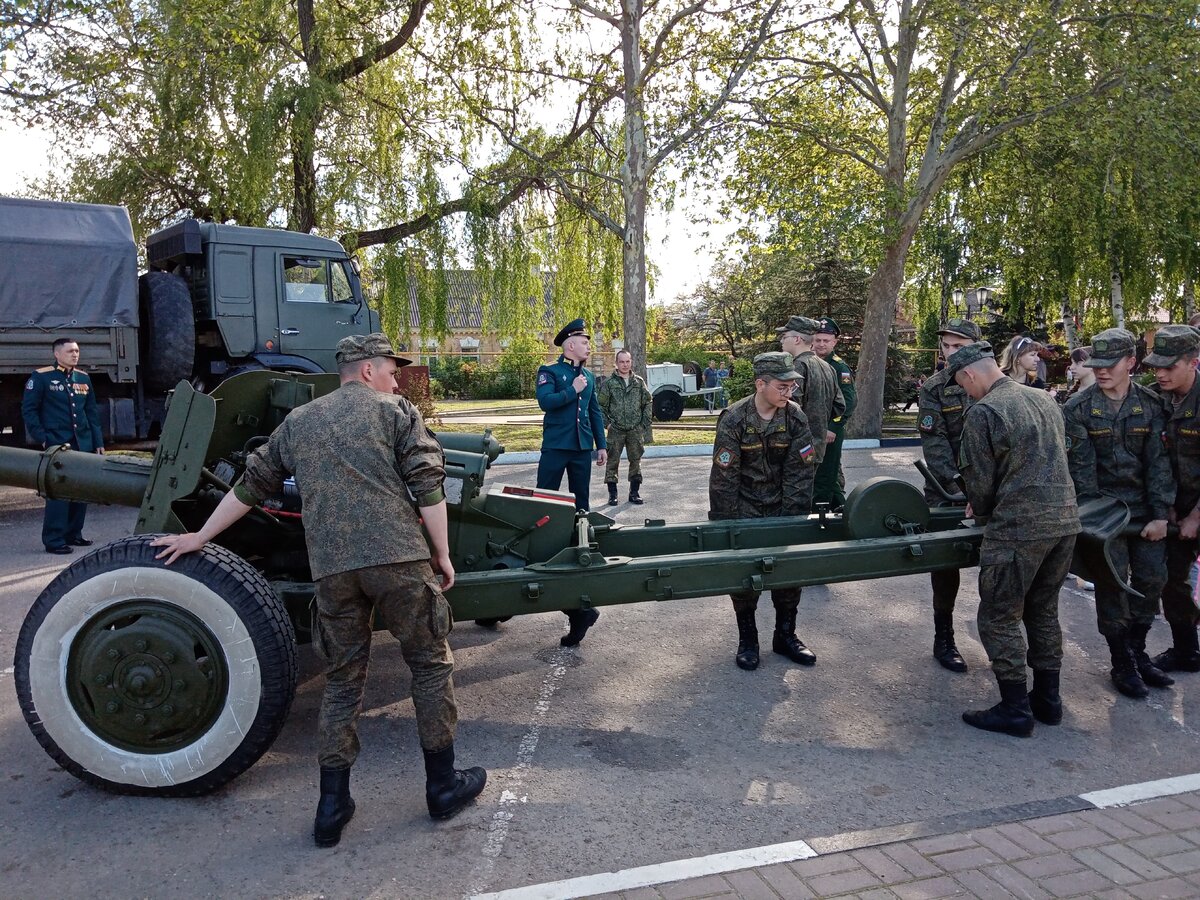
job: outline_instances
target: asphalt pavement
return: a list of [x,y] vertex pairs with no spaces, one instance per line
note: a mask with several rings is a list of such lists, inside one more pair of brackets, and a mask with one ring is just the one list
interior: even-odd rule
[[[1107,653],[1096,629],[1091,595],[1066,587],[1062,592],[1065,722],[1022,740],[977,732],[958,719],[964,709],[994,702],[995,687],[974,627],[975,573],[965,572],[955,623],[970,672],[955,676],[932,661],[928,577],[916,576],[804,589],[798,631],[819,658],[806,670],[768,652],[756,673],[735,668],[736,629],[727,597],[609,607],[577,651],[557,646],[567,620],[560,614],[519,617],[492,631],[459,622],[452,633],[460,717],[458,762],[488,767],[490,782],[476,805],[445,824],[427,819],[407,669],[391,636],[377,635],[360,730],[363,748],[351,782],[359,811],[335,850],[316,850],[309,835],[317,794],[315,722],[323,682],[315,655],[303,648],[301,682],[292,714],[276,744],[253,768],[213,795],[193,800],[121,797],[90,788],[59,769],[33,740],[18,710],[9,665],[22,618],[40,590],[70,561],[40,552],[40,501],[27,492],[0,488],[0,790],[0,870],[6,896],[463,897],[796,841],[979,813],[1192,773],[1200,748],[1200,675],[1138,703],[1117,696],[1107,678]],[[707,458],[667,458],[646,462],[643,507],[623,503],[613,510],[620,521],[705,519]],[[914,449],[851,450],[844,459],[849,483],[884,473],[917,483]],[[92,508],[87,533],[100,541],[125,535],[135,522],[133,510]],[[532,486],[534,465],[494,467],[490,479]],[[591,501],[599,509],[606,491],[596,470]],[[760,631],[769,632],[772,613],[765,600],[759,610]],[[1166,645],[1161,623],[1150,633],[1153,652]]]

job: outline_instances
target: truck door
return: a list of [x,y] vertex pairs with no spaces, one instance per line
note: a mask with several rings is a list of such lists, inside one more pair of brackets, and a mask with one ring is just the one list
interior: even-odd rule
[[298,254],[280,254],[282,294],[279,309],[280,352],[308,357],[328,371],[334,371],[334,353],[337,342],[344,336],[364,332],[364,327],[354,321],[360,305],[352,287],[348,260]]

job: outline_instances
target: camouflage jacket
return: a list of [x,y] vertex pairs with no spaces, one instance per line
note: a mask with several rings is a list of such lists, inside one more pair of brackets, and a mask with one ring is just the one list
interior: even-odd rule
[[607,378],[597,391],[597,398],[600,409],[608,426],[622,431],[641,430],[651,426],[652,398],[644,381],[640,376],[632,373],[628,383],[615,373]]
[[1007,376],[998,380],[984,397],[973,404],[965,418],[961,439],[960,466],[973,512],[988,517],[986,536],[1003,540],[1039,540],[1079,533],[1080,527],[1075,492],[1068,465],[1059,407],[1045,392],[1026,390]]
[[1129,392],[1115,417],[1109,412],[1107,399],[1097,384],[1093,385],[1069,400],[1063,410],[1070,470],[1078,496],[1101,495],[1114,497],[1129,504],[1132,519],[1139,521],[1165,519],[1175,499],[1175,484],[1163,439],[1169,412],[1162,397],[1131,381]]
[[829,431],[835,419],[841,417],[845,409],[845,401],[841,391],[836,370],[812,351],[806,351],[794,357],[795,370],[805,376],[793,399],[802,406],[814,439],[815,462],[819,464],[824,456],[826,445],[824,432]]
[[[947,376],[945,368],[928,378],[918,392],[918,426],[925,462],[939,483],[949,492],[958,493],[954,478],[959,473],[958,466],[962,431],[966,413],[972,403],[968,394]],[[926,485],[925,494],[927,501],[935,504],[945,502],[942,496]]]
[[803,410],[793,402],[777,412],[769,423],[759,418],[753,394],[727,407],[718,420],[709,485],[710,519],[752,518],[807,515],[811,509],[815,471],[814,442]]
[[405,398],[376,391],[364,384],[353,382],[291,411],[265,444],[250,455],[244,474],[235,489],[240,500],[252,505],[281,492],[284,479],[293,474],[303,502],[303,517],[313,579],[351,570],[393,563],[430,559],[431,555],[419,523],[417,506],[432,506],[444,499],[444,456],[440,444],[424,424],[419,412]]
[[1174,404],[1172,395],[1162,393],[1156,384],[1148,389],[1164,398],[1169,416],[1165,433],[1168,454],[1176,484],[1174,507],[1178,518],[1183,519],[1200,505],[1200,377],[1197,377],[1188,393],[1179,404]]

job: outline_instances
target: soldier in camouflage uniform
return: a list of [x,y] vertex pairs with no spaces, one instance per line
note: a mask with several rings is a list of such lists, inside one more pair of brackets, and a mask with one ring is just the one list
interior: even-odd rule
[[[412,698],[427,771],[426,800],[432,818],[449,818],[483,790],[487,774],[479,767],[456,771],[453,765],[457,715],[452,680],[453,660],[447,637],[452,625],[452,613],[443,593],[455,583],[449,555],[442,449],[409,401],[392,393],[397,367],[410,361],[396,355],[384,334],[344,337],[336,346],[341,388],[293,410],[265,443],[248,458],[244,475],[197,533],[162,537],[153,542],[169,565],[179,554],[197,551],[266,498],[281,493],[285,477],[293,474],[300,489],[310,564],[317,591],[315,632],[328,661],[320,718],[321,795],[313,827],[317,846],[335,846],[355,807],[349,792],[349,773],[360,749],[356,728],[367,673],[373,610],[400,643],[403,657],[412,671]],[[434,566],[444,578],[440,587],[435,577]],[[421,533],[422,521],[430,542]]]
[[845,504],[845,480],[841,465],[841,461],[845,427],[857,404],[857,397],[853,371],[835,351],[841,327],[829,317],[823,317],[818,320],[818,326],[813,345],[815,353],[835,370],[845,405],[845,413],[834,418],[829,428],[836,436],[834,442],[827,447],[825,455],[817,470],[814,491],[814,503],[829,503],[832,510],[840,510]]
[[1161,395],[1132,381],[1130,374],[1135,364],[1136,338],[1124,329],[1109,329],[1094,336],[1086,366],[1096,370],[1096,383],[1069,400],[1063,409],[1071,474],[1080,498],[1097,495],[1114,497],[1128,504],[1133,522],[1146,523],[1139,536],[1113,539],[1109,544],[1112,560],[1119,574],[1130,573],[1130,585],[1143,596],[1139,599],[1097,583],[1095,596],[1099,631],[1106,637],[1112,658],[1111,679],[1122,694],[1139,699],[1148,696],[1147,686],[1169,687],[1174,681],[1154,665],[1145,650],[1147,636],[1159,607],[1159,600],[1166,578],[1166,537],[1169,513],[1177,494],[1163,437],[1171,413]]
[[792,355],[795,369],[801,376],[801,381],[792,399],[801,406],[804,411],[814,438],[814,457],[816,465],[821,465],[828,446],[837,436],[831,429],[834,419],[842,417],[846,405],[840,389],[837,373],[829,364],[819,358],[813,350],[813,339],[819,325],[816,320],[802,316],[791,316],[786,325],[776,329],[783,351]]
[[616,371],[597,389],[597,400],[607,426],[607,443],[608,455],[605,478],[609,493],[608,505],[618,505],[617,486],[619,464],[623,448],[628,456],[629,503],[640,505],[645,501],[639,496],[642,479],[640,460],[644,452],[644,436],[651,423],[652,397],[643,379],[632,372],[632,357],[628,350],[622,349],[616,353]]
[[[1057,404],[1044,392],[1028,391],[1002,373],[987,342],[977,342],[960,349],[949,358],[946,370],[975,402],[965,418],[959,460],[972,513],[986,522],[980,553],[978,629],[1000,689],[1002,701],[990,709],[964,712],[963,720],[976,728],[1019,736],[1030,736],[1035,720],[1055,726],[1061,722],[1060,672],[1063,653],[1057,596],[1069,569],[1080,524]],[[1033,671],[1033,691],[1027,694],[1026,662]],[[1028,650],[1020,629],[1023,622],[1028,638]]]
[[[965,415],[972,402],[970,396],[943,370],[929,377],[920,389],[918,397],[918,426],[925,462],[938,482],[950,493],[959,493],[956,483],[961,436]],[[943,667],[954,672],[965,672],[968,668],[956,646],[953,627],[953,614],[960,583],[960,571],[950,570],[930,574],[935,631],[933,655]],[[940,352],[944,360],[963,346],[979,340],[981,335],[978,325],[966,319],[950,318],[938,330]],[[932,506],[950,505],[931,485],[925,485],[925,500]]]
[[1163,614],[1172,631],[1173,646],[1154,658],[1155,666],[1166,672],[1200,672],[1200,647],[1196,636],[1200,614],[1190,581],[1190,572],[1200,552],[1200,450],[1200,380],[1197,376],[1197,359],[1200,354],[1200,335],[1190,326],[1168,325],[1157,331],[1151,353],[1142,362],[1155,371],[1156,385],[1150,387],[1169,402],[1170,415],[1166,433],[1167,447],[1176,483],[1175,501],[1168,514],[1169,520],[1178,525],[1178,535],[1166,539],[1167,579],[1162,594]]
[[[811,507],[815,462],[814,444],[803,409],[789,399],[801,377],[794,369],[789,353],[762,353],[754,359],[755,393],[729,406],[718,420],[709,486],[710,520],[808,515]],[[817,657],[794,635],[801,588],[772,589],[776,618],[772,650],[802,665],[814,665]],[[759,648],[755,614],[760,592],[748,591],[731,595],[740,637],[735,664],[750,671],[759,666]]]

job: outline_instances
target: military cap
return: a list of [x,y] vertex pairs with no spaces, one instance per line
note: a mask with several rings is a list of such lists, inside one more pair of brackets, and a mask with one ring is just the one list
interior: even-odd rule
[[368,335],[353,335],[340,339],[336,346],[336,361],[339,365],[359,361],[382,357],[394,358],[399,366],[411,365],[412,360],[396,354],[388,337],[382,333],[373,333]]
[[1200,335],[1194,327],[1183,325],[1167,325],[1157,330],[1151,352],[1142,360],[1147,367],[1169,367],[1186,354],[1195,354],[1200,348]]
[[794,362],[791,354],[784,352],[767,352],[755,356],[753,360],[753,370],[756,378],[761,378],[790,381],[802,379],[803,375],[794,370]]
[[580,335],[590,338],[584,320],[580,318],[572,321],[562,328],[553,341],[554,345],[560,347],[564,344],[566,340],[572,337]]
[[959,349],[948,357],[946,367],[949,378],[953,379],[957,373],[968,366],[985,359],[995,359],[991,344],[986,341],[976,341]]
[[840,328],[836,321],[828,317],[822,317],[817,320],[818,327],[815,333],[821,334],[840,335]]
[[785,325],[776,329],[776,332],[781,334],[788,331],[811,335],[817,333],[820,324],[814,319],[804,316],[795,315],[790,317]]
[[954,317],[945,321],[938,330],[937,334],[951,334],[969,339],[973,341],[981,341],[981,329],[976,323],[966,319]]
[[1136,350],[1136,338],[1125,329],[1113,328],[1102,331],[1093,338],[1091,346],[1092,356],[1082,364],[1090,368],[1109,368],[1125,357],[1134,355]]

